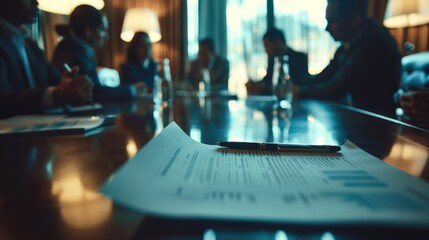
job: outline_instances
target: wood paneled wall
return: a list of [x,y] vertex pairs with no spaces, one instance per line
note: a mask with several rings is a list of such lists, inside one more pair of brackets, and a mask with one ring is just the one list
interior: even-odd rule
[[404,49],[404,45],[407,40],[415,45],[415,50],[412,52],[415,53],[420,52],[429,51],[429,24],[419,26],[406,28],[401,28],[389,29],[389,31],[394,37],[398,44],[398,46],[402,54],[405,55]]
[[[389,31],[395,39],[398,45],[398,47],[403,55],[405,54],[404,49],[404,45],[407,40],[415,44],[415,48],[414,53],[426,51],[429,51],[429,24],[420,26],[407,28],[400,28],[388,29]],[[369,0],[369,15],[376,18],[380,24],[383,24],[384,17],[387,4],[387,0]]]

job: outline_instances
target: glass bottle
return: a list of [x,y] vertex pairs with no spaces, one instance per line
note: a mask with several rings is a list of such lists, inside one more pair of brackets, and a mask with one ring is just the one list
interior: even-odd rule
[[157,105],[159,105],[162,103],[163,99],[162,82],[163,82],[162,78],[158,75],[155,75],[154,79],[153,92],[152,90],[153,103]]
[[174,96],[174,92],[172,79],[171,74],[169,59],[165,57],[161,63],[161,76],[163,80],[162,83],[162,92],[163,90],[162,98],[164,103],[172,103]]
[[209,69],[205,68],[201,70],[202,78],[199,83],[199,94],[197,94],[201,97],[204,97],[209,95],[211,91],[210,74],[210,73]]
[[157,75],[156,74],[155,79],[153,93],[153,102],[156,104],[160,104],[167,105],[172,103],[174,97],[173,86],[171,75],[170,67],[169,63],[169,59],[165,58],[160,62],[159,69],[159,76]]
[[290,74],[289,61],[289,57],[286,55],[279,57],[276,58],[278,63],[277,64],[277,74],[273,74],[273,76],[276,75],[277,82],[273,82],[274,88],[274,92],[279,102],[281,108],[291,108],[292,104],[293,97],[292,82]]
[[205,68],[204,70],[203,68],[203,78],[205,89],[206,95],[210,95],[211,91],[211,84],[210,73],[209,69]]

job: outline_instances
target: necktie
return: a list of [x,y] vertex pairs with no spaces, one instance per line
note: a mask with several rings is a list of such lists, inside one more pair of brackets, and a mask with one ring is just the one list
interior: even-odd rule
[[32,72],[27,53],[25,47],[25,41],[26,37],[25,35],[21,35],[14,38],[13,37],[13,42],[14,42],[17,48],[21,61],[22,64],[24,68],[25,74],[27,78],[29,88],[31,88],[35,87],[33,72]]

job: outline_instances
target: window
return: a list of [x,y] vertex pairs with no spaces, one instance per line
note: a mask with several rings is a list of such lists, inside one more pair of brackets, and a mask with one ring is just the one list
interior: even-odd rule
[[[266,74],[267,58],[261,38],[267,29],[267,1],[273,1],[275,21],[275,26],[284,31],[287,39],[288,45],[295,50],[307,53],[309,57],[309,73],[317,74],[328,64],[338,46],[325,30],[326,24],[325,16],[326,0],[216,0],[216,4],[226,7],[226,43],[216,43],[227,45],[226,56],[230,63],[230,71],[229,90],[241,96],[246,95],[245,84],[248,80],[259,80]],[[207,14],[203,11],[213,11],[213,9],[203,9],[199,3],[210,0],[188,0],[188,56],[191,58],[195,57],[198,50],[198,40],[203,37],[197,30],[205,27],[197,23],[215,24],[223,21],[216,21],[216,19],[202,20]],[[216,26],[221,29],[224,26]]]
[[188,6],[187,6],[188,32],[187,36],[188,40],[187,52],[188,54],[188,59],[192,59],[196,58],[198,50],[198,43],[199,39],[198,32],[199,27],[198,22],[198,10],[199,6],[198,1],[200,0],[187,0],[187,2]]
[[284,31],[289,46],[295,50],[307,53],[309,62],[309,74],[318,74],[328,64],[334,53],[337,47],[337,45],[331,37],[329,33],[325,31],[326,26],[325,11],[327,0],[274,0],[275,22],[277,27]]
[[229,89],[241,95],[246,94],[245,83],[250,79],[255,80],[260,79],[266,74],[267,58],[262,42],[262,37],[267,28],[267,23],[266,18],[267,13],[266,8],[267,5],[266,0],[228,0],[227,3],[227,57],[230,63],[230,74]]

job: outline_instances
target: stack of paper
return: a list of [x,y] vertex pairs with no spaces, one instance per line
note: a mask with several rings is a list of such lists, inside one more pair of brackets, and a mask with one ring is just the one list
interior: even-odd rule
[[102,125],[104,118],[95,116],[89,117],[67,117],[64,115],[49,116],[43,115],[23,115],[1,120],[0,121],[0,134],[17,134],[39,132],[63,132],[84,133],[84,132]]
[[107,180],[100,191],[119,203],[147,214],[175,218],[183,218],[255,221],[301,224],[372,225],[395,226],[429,227],[429,184],[390,166],[365,152],[350,142],[345,142],[340,153],[286,153],[222,149],[217,146],[205,145],[190,139],[175,123],[171,123],[167,128],[151,141],[133,158]]

